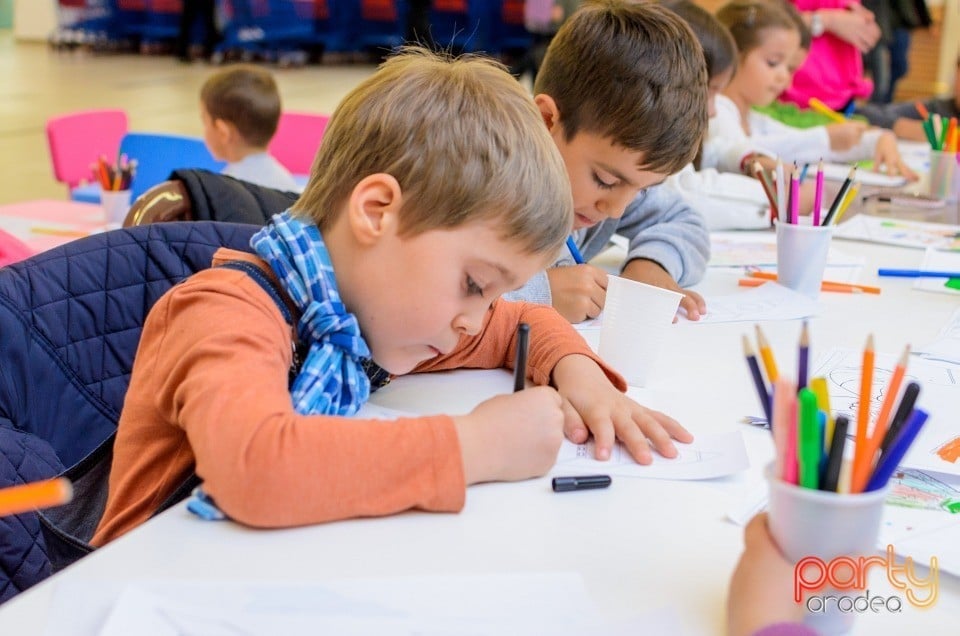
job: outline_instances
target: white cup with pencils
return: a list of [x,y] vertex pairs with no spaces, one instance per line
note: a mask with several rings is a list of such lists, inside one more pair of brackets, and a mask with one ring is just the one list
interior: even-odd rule
[[814,299],[819,297],[830,245],[835,225],[815,225],[807,223],[796,223],[778,222],[776,226],[777,272],[777,279],[779,283],[804,295]]
[[101,205],[104,211],[107,228],[117,228],[121,227],[131,206],[131,184],[135,174],[137,164],[136,160],[128,161],[125,155],[122,155],[116,165],[110,165],[102,155],[94,167],[101,186]]

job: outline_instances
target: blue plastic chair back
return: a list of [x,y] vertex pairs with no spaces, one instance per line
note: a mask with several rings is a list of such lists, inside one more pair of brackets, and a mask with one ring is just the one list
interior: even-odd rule
[[173,170],[189,168],[220,172],[226,164],[213,158],[202,139],[197,137],[157,133],[128,133],[121,141],[120,152],[127,155],[128,159],[137,161],[137,167],[131,188],[131,200],[134,200],[151,187],[167,180]]

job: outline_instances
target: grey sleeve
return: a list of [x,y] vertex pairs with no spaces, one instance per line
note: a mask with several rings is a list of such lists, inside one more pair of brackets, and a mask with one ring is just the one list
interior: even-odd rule
[[534,275],[524,286],[514,291],[503,294],[504,299],[510,301],[524,301],[548,305],[552,305],[552,297],[549,282],[546,271],[542,270]]
[[858,105],[856,109],[856,113],[864,116],[871,125],[891,129],[899,118],[918,120],[921,119],[913,102],[899,102],[890,104],[880,104],[866,103]]
[[618,226],[617,233],[628,239],[630,243],[626,261],[641,258],[657,262],[683,287],[694,285],[703,278],[710,255],[710,241],[709,232],[704,218],[677,193],[661,185],[650,188],[629,204]]

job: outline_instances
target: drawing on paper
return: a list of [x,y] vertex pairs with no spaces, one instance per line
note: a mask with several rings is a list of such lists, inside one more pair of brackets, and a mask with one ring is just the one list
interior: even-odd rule
[[943,444],[935,449],[935,454],[943,460],[950,463],[957,463],[958,459],[960,459],[960,437],[956,437],[951,440]]
[[904,469],[896,472],[890,481],[891,489],[885,503],[905,507],[946,511],[953,514],[960,512],[960,492],[924,471],[909,469]]

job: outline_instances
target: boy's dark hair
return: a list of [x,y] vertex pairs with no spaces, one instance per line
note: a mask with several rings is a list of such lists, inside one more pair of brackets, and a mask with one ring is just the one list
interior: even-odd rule
[[635,4],[614,0],[597,0],[585,4],[564,23],[550,45],[535,83],[535,93],[548,95],[556,103],[566,139],[571,140],[580,131],[598,135],[631,151],[643,153],[641,169],[667,174],[675,173],[692,160],[707,126],[707,72],[701,48],[690,28],[679,16],[662,6],[650,3]]
[[276,131],[281,111],[281,102],[279,92],[272,74],[267,70],[254,65],[239,64],[217,72],[204,83],[200,95],[202,104],[211,118],[223,120],[235,126],[239,133],[248,144],[255,147],[266,147]]
[[663,4],[686,21],[701,44],[708,72],[708,78],[711,79],[729,70],[735,70],[737,62],[737,51],[736,44],[728,29],[715,18],[709,11],[689,0],[667,0]]

